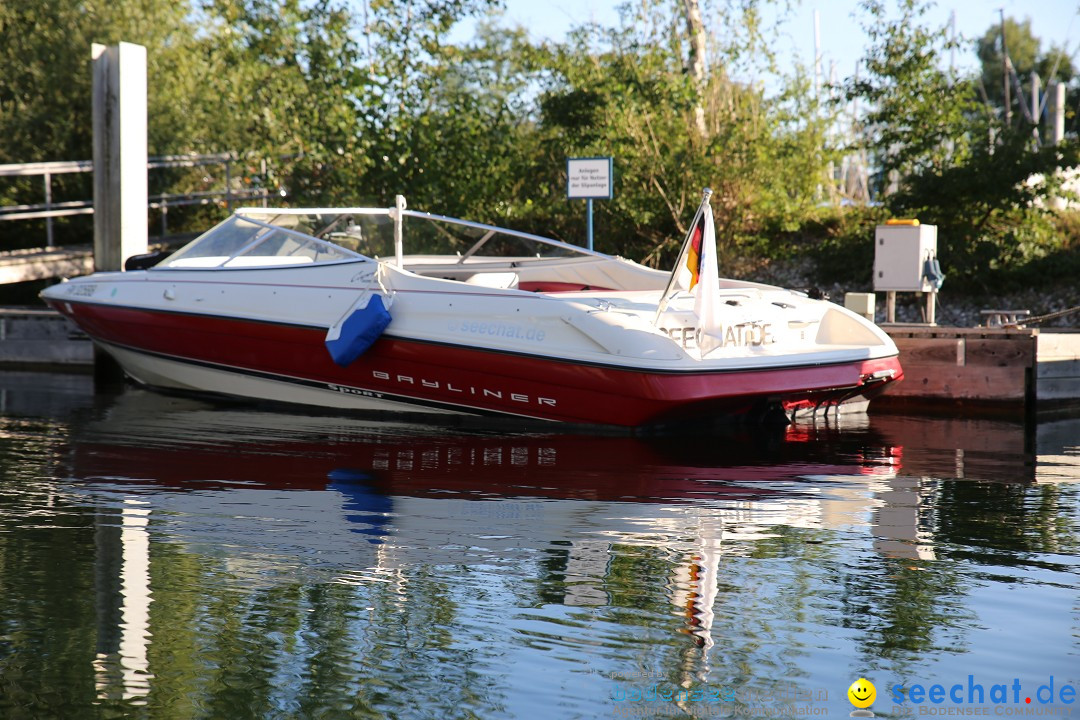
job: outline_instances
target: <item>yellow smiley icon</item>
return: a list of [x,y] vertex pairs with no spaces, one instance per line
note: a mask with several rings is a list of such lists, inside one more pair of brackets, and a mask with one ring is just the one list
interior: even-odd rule
[[865,709],[872,705],[876,698],[876,689],[874,685],[864,678],[860,678],[849,687],[847,694],[850,702],[857,708]]

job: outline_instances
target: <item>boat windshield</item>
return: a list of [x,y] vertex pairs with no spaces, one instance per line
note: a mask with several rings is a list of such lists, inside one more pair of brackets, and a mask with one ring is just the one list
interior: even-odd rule
[[582,248],[532,234],[420,212],[406,211],[407,222],[404,229],[407,239],[407,246],[411,254],[440,255],[458,255],[458,263],[474,262],[492,259],[525,258],[563,258],[590,254]]
[[236,214],[200,236],[179,250],[157,266],[167,268],[213,268],[262,267],[332,262],[362,258],[359,253],[320,239],[311,233],[311,222],[317,223],[319,219],[289,214],[275,217],[252,217]]
[[[221,268],[254,267],[332,262],[362,258],[394,257],[394,221],[389,209],[269,209],[249,208],[243,209],[183,247],[157,266],[164,268]],[[560,258],[595,255],[579,247],[527,233],[420,212],[407,210],[403,212],[404,244],[409,254],[450,256],[463,265],[498,258]]]

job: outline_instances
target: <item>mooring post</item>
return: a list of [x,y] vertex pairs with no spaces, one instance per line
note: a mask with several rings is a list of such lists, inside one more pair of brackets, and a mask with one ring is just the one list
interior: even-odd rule
[[[45,207],[46,211],[52,211],[51,173],[45,172],[43,175],[44,180],[45,202]],[[51,215],[46,218],[47,247],[52,248],[54,246],[53,218]]]
[[[1066,88],[1064,83],[1055,80],[1051,82],[1049,93],[1051,101],[1047,119],[1050,141],[1054,145],[1060,145],[1064,138],[1066,101]],[[1067,204],[1065,197],[1058,195],[1051,199],[1051,207],[1058,210],[1064,209]]]
[[124,261],[130,256],[147,252],[147,212],[148,196],[147,165],[147,98],[146,47],[124,42],[111,46],[92,44],[94,203],[94,245],[95,269],[99,271],[122,270]]
[[1051,96],[1052,100],[1050,113],[1048,115],[1048,124],[1050,127],[1051,143],[1057,145],[1061,143],[1064,137],[1064,130],[1066,103],[1066,87],[1064,83],[1054,80],[1052,84]]
[[[148,252],[147,103],[146,47],[129,43],[107,46],[94,43],[92,47],[92,98],[94,218],[94,262],[96,271],[120,271],[128,257]],[[95,384],[99,390],[114,390],[123,380],[123,372],[113,358],[95,347]]]

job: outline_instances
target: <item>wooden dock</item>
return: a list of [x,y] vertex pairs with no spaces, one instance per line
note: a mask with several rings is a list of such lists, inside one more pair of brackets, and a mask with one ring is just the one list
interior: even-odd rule
[[59,277],[74,277],[89,274],[94,271],[94,262],[92,245],[73,247],[54,247],[0,252],[0,284],[17,283]]
[[89,370],[93,368],[94,354],[92,342],[66,318],[50,309],[16,308],[0,308],[0,367],[35,369],[50,369]]
[[882,326],[898,346],[905,377],[874,403],[874,408],[892,408],[951,411],[1022,416],[1032,413],[1052,413],[1080,409],[1080,330],[1054,330],[994,328],[966,328],[894,324]]

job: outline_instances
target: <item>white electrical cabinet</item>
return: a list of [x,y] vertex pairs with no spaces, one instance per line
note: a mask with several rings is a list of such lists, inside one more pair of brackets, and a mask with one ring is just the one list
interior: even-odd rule
[[925,274],[926,262],[937,258],[937,226],[916,224],[877,225],[875,233],[874,290],[882,291],[932,292],[935,288]]

